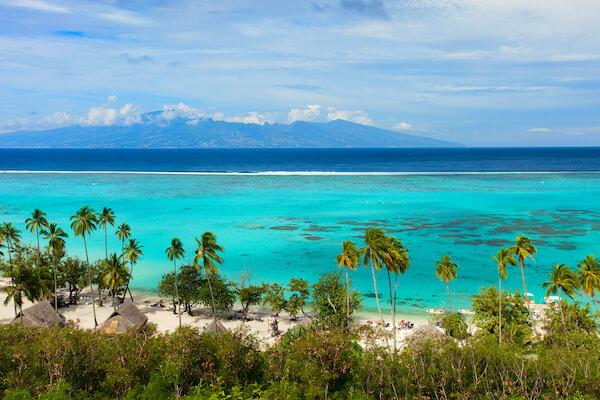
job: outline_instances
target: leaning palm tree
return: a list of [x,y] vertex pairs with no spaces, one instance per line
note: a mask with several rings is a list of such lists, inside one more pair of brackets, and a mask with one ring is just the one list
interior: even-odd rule
[[[19,244],[21,236],[20,234],[20,230],[15,227],[12,223],[5,223],[0,226],[0,236],[4,242],[6,242],[8,250],[9,263],[10,267],[11,283],[15,284],[14,283],[14,275],[12,259],[11,254],[13,250],[15,244]],[[15,316],[17,315],[17,303],[14,304]]]
[[111,292],[113,308],[116,310],[116,297],[119,288],[123,287],[130,280],[130,274],[127,267],[120,257],[115,253],[111,253],[109,257],[105,259],[103,267],[103,283]]
[[499,343],[501,343],[502,333],[502,326],[501,322],[502,314],[502,300],[501,293],[502,295],[501,283],[503,279],[506,279],[507,275],[507,266],[516,266],[517,264],[515,260],[512,252],[505,248],[501,248],[498,252],[496,256],[491,257],[496,261],[498,269],[499,277],[498,302],[499,302]]
[[547,288],[546,297],[558,293],[558,300],[562,323],[566,330],[566,328],[562,306],[561,291],[566,295],[572,299],[576,293],[579,283],[575,275],[569,267],[564,264],[556,264],[552,266],[552,272],[548,273],[550,280],[543,283],[543,287]]
[[366,246],[362,247],[359,251],[361,255],[364,255],[363,264],[366,267],[370,265],[372,274],[376,301],[381,321],[383,322],[383,317],[379,301],[379,297],[374,269],[381,271],[382,264],[383,242],[385,238],[385,232],[379,228],[369,228],[365,231],[364,240]]
[[[394,352],[396,352],[396,343],[395,312],[396,306],[397,278],[399,273],[404,274],[410,266],[410,261],[408,257],[408,251],[399,240],[392,236],[386,236],[383,243],[384,250],[382,255],[382,259],[387,271],[390,296],[390,308],[392,317],[393,333]],[[395,278],[394,293],[392,296],[391,275],[393,273]]]
[[35,233],[37,238],[37,267],[40,268],[40,244],[39,237],[41,231],[48,227],[48,222],[45,216],[48,214],[38,209],[35,209],[32,213],[32,217],[27,219],[26,220],[26,229],[30,231],[32,234]]
[[57,272],[56,274],[58,259],[60,254],[64,252],[65,244],[65,239],[69,236],[55,223],[51,223],[48,227],[48,229],[42,232],[44,239],[49,240],[49,249],[51,250],[53,261],[53,268],[54,290],[54,300],[55,310],[58,310],[57,305]]
[[206,232],[201,236],[201,240],[195,239],[198,246],[195,251],[194,264],[198,270],[200,268],[199,261],[201,261],[206,275],[210,290],[213,309],[213,320],[216,327],[216,305],[210,277],[219,274],[218,268],[215,264],[216,261],[220,266],[223,262],[223,260],[216,252],[224,252],[224,250],[216,241],[216,237],[210,232]]
[[181,328],[182,324],[181,319],[181,312],[179,296],[178,289],[177,274],[176,261],[183,258],[185,252],[181,241],[177,238],[173,238],[171,242],[171,246],[166,249],[165,252],[169,260],[173,261],[174,267],[174,273],[175,291],[177,302],[177,304],[175,304],[175,308],[178,309],[179,319],[179,327]]
[[531,310],[530,301],[526,287],[525,281],[524,270],[524,261],[529,257],[535,262],[533,255],[537,253],[537,249],[531,244],[531,240],[527,237],[521,234],[519,234],[516,239],[516,244],[510,247],[509,249],[513,254],[517,255],[519,263],[521,268],[524,291],[527,306],[530,319],[532,326],[533,334],[536,335],[536,329]]
[[459,269],[458,265],[452,262],[450,256],[444,255],[441,260],[435,262],[437,266],[435,273],[438,278],[445,283],[452,314],[454,312],[449,291],[448,282],[457,278],[457,269]]
[[76,214],[70,217],[71,223],[71,227],[74,232],[75,236],[81,236],[83,239],[86,256],[86,262],[88,270],[88,280],[90,288],[95,327],[98,326],[96,315],[94,293],[93,291],[91,267],[89,261],[87,248],[86,235],[90,236],[93,231],[96,230],[97,225],[96,216],[93,209],[92,209],[87,206],[83,206]]
[[600,262],[596,260],[594,255],[587,255],[585,259],[578,265],[577,277],[581,286],[582,293],[591,296],[600,312],[600,306],[599,306],[595,296],[595,292],[600,290]]
[[360,259],[355,243],[351,241],[344,241],[342,251],[336,258],[336,260],[340,269],[345,267],[346,278],[347,288],[347,296],[346,294],[347,306],[347,317],[348,329],[350,322],[350,290],[349,285],[348,270],[356,270]]
[[111,208],[103,207],[102,211],[96,214],[98,223],[99,227],[100,226],[104,229],[105,237],[105,259],[108,259],[107,244],[107,225],[115,226],[115,215]]
[[120,224],[122,225],[119,225],[115,233],[122,244],[122,255],[124,255],[125,251],[125,240],[128,239],[131,234],[131,228],[128,224],[124,223]]
[[130,276],[127,282],[125,293],[123,295],[123,300],[128,291],[133,302],[133,297],[129,288],[129,284],[131,277],[132,279],[134,265],[138,262],[140,257],[144,255],[141,249],[144,247],[135,239],[131,238],[125,248],[125,259],[130,262]]

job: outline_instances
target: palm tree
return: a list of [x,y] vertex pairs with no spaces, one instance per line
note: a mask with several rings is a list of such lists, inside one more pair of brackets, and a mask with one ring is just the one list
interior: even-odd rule
[[458,265],[452,262],[450,256],[444,255],[441,260],[435,262],[437,266],[435,273],[438,278],[445,283],[448,297],[452,313],[454,313],[449,290],[448,281],[456,279],[457,275],[457,269],[459,269]]
[[510,247],[509,249],[512,253],[517,255],[519,263],[521,268],[523,284],[524,288],[524,293],[527,305],[528,311],[532,326],[533,334],[536,334],[535,324],[533,318],[530,305],[530,300],[526,293],[528,293],[526,288],[524,272],[524,261],[529,257],[535,262],[533,255],[537,253],[537,249],[531,244],[531,240],[527,237],[521,234],[519,234],[516,239],[516,244]]
[[92,284],[92,277],[87,248],[86,235],[90,235],[95,229],[96,231],[97,223],[96,216],[93,209],[92,209],[87,206],[83,206],[76,214],[70,217],[71,223],[71,227],[74,232],[75,236],[80,236],[83,238],[86,257],[86,261],[88,269],[88,278],[92,302],[95,327],[99,326],[98,325],[96,317],[94,294]]
[[546,295],[547,297],[558,292],[558,301],[561,314],[561,318],[563,325],[566,329],[562,306],[561,291],[566,295],[572,299],[577,290],[578,284],[577,278],[570,268],[564,264],[556,264],[552,266],[552,272],[548,273],[550,280],[543,283],[543,287],[547,289]]
[[[383,243],[384,251],[382,259],[387,271],[390,296],[390,308],[392,316],[393,332],[394,352],[396,352],[396,339],[395,316],[396,303],[397,283],[397,278],[399,273],[404,274],[410,266],[410,261],[407,254],[408,250],[403,246],[402,242],[392,236],[386,236]],[[392,296],[391,273],[393,273],[395,278],[394,293]]]
[[175,286],[175,290],[177,302],[175,306],[176,310],[178,307],[179,321],[179,327],[181,328],[182,324],[181,319],[181,311],[180,307],[178,290],[177,275],[176,261],[183,258],[185,252],[181,241],[177,238],[173,238],[171,242],[171,246],[166,249],[165,251],[169,260],[174,262],[174,268],[175,280],[174,278]]
[[4,291],[8,294],[3,304],[6,305],[12,300],[16,308],[18,306],[20,313],[20,317],[21,323],[23,318],[22,307],[24,294],[31,302],[36,300],[35,294],[37,291],[33,288],[37,283],[36,277],[32,268],[26,266],[21,264],[14,268],[11,285],[4,288]]
[[124,256],[125,252],[125,240],[128,239],[131,234],[131,229],[129,225],[125,223],[121,223],[123,224],[119,225],[115,233],[120,241],[122,242],[122,253]]
[[130,274],[127,267],[120,257],[115,253],[111,253],[110,257],[107,257],[104,262],[104,273],[103,282],[105,287],[109,288],[111,292],[113,308],[116,310],[116,304],[115,297],[119,288],[125,285],[130,280]]
[[599,306],[595,296],[595,292],[600,290],[600,262],[596,260],[594,255],[587,255],[585,259],[578,265],[579,269],[577,272],[577,277],[581,286],[583,293],[592,297],[599,311],[600,311],[600,306]]
[[26,227],[32,234],[35,232],[37,239],[37,267],[40,268],[40,247],[39,234],[43,229],[48,227],[48,222],[45,216],[48,214],[38,209],[36,209],[32,213],[32,217],[27,219],[26,220]]
[[505,248],[501,248],[498,252],[496,256],[491,257],[496,261],[498,269],[499,275],[499,287],[498,291],[499,311],[499,343],[501,343],[502,334],[501,331],[502,326],[501,322],[502,314],[502,307],[501,303],[502,301],[501,292],[502,294],[501,285],[502,279],[506,279],[507,275],[507,271],[506,266],[516,266],[517,264],[513,256],[512,252]]
[[54,298],[55,310],[58,310],[57,305],[57,272],[56,274],[58,259],[58,255],[64,250],[65,246],[65,239],[69,236],[55,223],[51,223],[48,227],[48,231],[42,231],[44,238],[49,241],[49,247],[52,253],[53,259],[53,268],[54,290]]
[[349,285],[348,270],[356,270],[360,259],[355,243],[351,241],[344,241],[342,251],[336,258],[337,263],[339,268],[345,267],[346,278],[347,286],[347,313],[348,329],[350,322],[350,292]]
[[[11,223],[5,223],[0,226],[0,236],[3,241],[7,243],[8,252],[11,278],[11,282],[14,286],[14,274],[11,254],[14,245],[19,243],[21,235],[19,230]],[[14,303],[15,317],[17,314],[17,305],[18,304]]]
[[359,250],[360,254],[364,254],[363,265],[366,266],[370,265],[372,273],[376,301],[381,321],[383,322],[382,312],[381,310],[374,269],[376,268],[380,272],[382,264],[382,258],[381,260],[383,242],[386,234],[379,228],[369,228],[365,232],[364,241],[366,245]]
[[131,292],[129,289],[129,284],[131,277],[132,279],[134,265],[138,262],[139,258],[145,254],[140,250],[144,247],[135,239],[131,238],[125,248],[125,259],[129,261],[131,266],[130,271],[130,276],[127,282],[125,293],[123,295],[123,300],[128,290],[132,301],[133,299]]
[[103,207],[102,212],[97,213],[97,217],[98,225],[104,229],[105,237],[105,259],[108,259],[107,246],[107,225],[115,226],[115,215],[111,208]]
[[215,262],[222,266],[223,260],[216,252],[224,252],[224,250],[216,241],[216,237],[210,232],[205,232],[201,237],[201,239],[195,238],[198,247],[195,251],[194,264],[198,270],[200,268],[198,261],[202,260],[203,267],[206,274],[212,301],[213,309],[213,320],[216,327],[216,304],[210,279],[211,275],[218,275],[219,271],[215,263]]

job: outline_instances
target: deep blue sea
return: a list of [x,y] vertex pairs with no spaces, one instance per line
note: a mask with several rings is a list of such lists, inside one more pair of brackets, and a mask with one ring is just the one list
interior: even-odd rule
[[[36,207],[46,211],[49,219],[69,231],[69,219],[83,204],[99,210],[104,206],[114,209],[118,223],[127,222],[132,228],[133,236],[143,244],[145,256],[135,268],[133,285],[140,289],[153,289],[162,275],[173,267],[163,254],[172,237],[180,237],[190,258],[193,254],[194,237],[211,230],[225,250],[222,274],[236,281],[241,270],[250,270],[261,281],[285,283],[293,276],[315,282],[320,274],[337,268],[335,260],[344,240],[354,240],[360,246],[365,228],[377,225],[402,241],[409,250],[413,267],[399,279],[402,312],[424,316],[427,307],[449,307],[444,286],[434,275],[435,261],[448,253],[460,267],[457,280],[449,283],[455,308],[470,307],[470,298],[482,286],[497,284],[497,269],[491,257],[503,246],[510,246],[519,232],[530,236],[539,250],[534,262],[528,261],[526,268],[528,288],[540,302],[545,294],[541,287],[553,263],[565,263],[573,268],[587,254],[600,254],[600,173],[600,149],[437,149],[233,150],[0,150],[0,191],[0,222],[14,222],[25,233],[25,220]],[[373,292],[370,270],[361,266],[352,276],[354,287],[368,295]],[[92,259],[104,256],[104,233],[96,232],[88,242]],[[504,287],[521,288],[520,269],[512,268]],[[384,306],[389,299],[386,274],[378,274],[378,287]],[[83,242],[78,238],[68,238],[68,253],[83,256]],[[109,231],[109,249],[116,252],[121,248],[112,227]],[[365,302],[366,310],[374,310],[375,300],[367,296]],[[33,242],[32,234],[23,233],[23,240]]]

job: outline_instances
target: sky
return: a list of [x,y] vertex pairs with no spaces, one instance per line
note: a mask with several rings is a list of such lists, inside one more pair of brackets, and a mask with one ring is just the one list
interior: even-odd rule
[[129,125],[141,122],[141,113],[162,109],[164,118],[183,116],[193,119],[208,118],[249,123],[289,123],[299,120],[323,122],[340,118],[363,124],[475,146],[600,146],[600,0],[275,0],[167,1],[155,0],[58,1],[43,0],[0,0],[0,133],[17,130],[46,129],[71,125]]

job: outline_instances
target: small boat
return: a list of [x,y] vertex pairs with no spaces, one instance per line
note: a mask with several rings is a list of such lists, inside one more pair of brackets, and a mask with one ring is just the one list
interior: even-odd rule
[[445,313],[444,310],[440,309],[426,309],[427,313],[434,314],[443,314]]
[[459,314],[466,315],[473,315],[476,313],[472,310],[468,309],[459,309],[458,312]]

